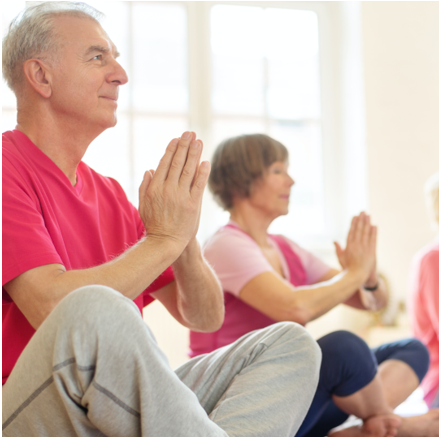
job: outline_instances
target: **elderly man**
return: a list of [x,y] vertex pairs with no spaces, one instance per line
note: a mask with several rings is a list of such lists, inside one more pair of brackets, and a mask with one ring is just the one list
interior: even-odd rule
[[93,138],[116,124],[118,88],[129,80],[117,60],[117,50],[99,23],[99,12],[81,3],[50,2],[28,8],[11,26],[3,42],[3,75],[17,97],[18,114],[16,130],[3,134],[3,432],[5,436],[64,436],[293,436],[307,412],[317,384],[320,353],[315,343],[299,325],[283,323],[249,334],[228,347],[194,359],[173,372],[141,316],[141,308],[157,298],[181,324],[197,331],[215,331],[223,321],[222,293],[216,277],[202,257],[196,238],[203,191],[209,174],[209,163],[199,163],[203,144],[190,131],[170,142],[156,171],[146,172],[139,190],[139,211],[132,206],[117,181],[98,175],[81,160]]

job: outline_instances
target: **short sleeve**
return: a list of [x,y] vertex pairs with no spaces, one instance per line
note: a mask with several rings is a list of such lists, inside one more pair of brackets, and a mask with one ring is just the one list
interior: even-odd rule
[[227,228],[223,228],[218,231],[206,244],[203,252],[206,259],[212,267],[217,275],[221,283],[224,290],[238,296],[243,287],[252,279],[262,273],[275,271],[266,259],[257,245],[251,238],[241,231]]
[[315,255],[300,246],[289,239],[286,238],[292,249],[299,257],[305,270],[307,276],[307,280],[306,284],[309,285],[317,283],[319,279],[332,269],[329,266],[319,258]]
[[2,251],[3,285],[28,270],[47,264],[58,263],[63,263],[53,244],[47,229],[40,209],[38,200],[10,163],[7,157],[3,156],[2,194],[3,198],[2,213],[2,236],[3,240]]

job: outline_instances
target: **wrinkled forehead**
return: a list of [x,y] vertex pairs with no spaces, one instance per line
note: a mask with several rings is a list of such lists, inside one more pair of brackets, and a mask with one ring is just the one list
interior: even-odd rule
[[98,47],[102,49],[101,51],[107,51],[117,55],[117,50],[114,44],[106,32],[98,22],[91,17],[73,16],[62,15],[55,18],[53,24],[54,31],[58,40],[59,45],[62,49],[73,50],[79,55],[86,55],[92,47]]

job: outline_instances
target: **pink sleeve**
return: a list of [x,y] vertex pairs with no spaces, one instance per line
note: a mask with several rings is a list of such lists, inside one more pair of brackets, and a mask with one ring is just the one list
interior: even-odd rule
[[252,279],[262,273],[274,270],[266,259],[257,245],[251,238],[240,231],[228,228],[223,228],[218,231],[206,244],[204,248],[204,256],[216,273],[221,283],[223,290],[238,296],[243,287]]
[[420,293],[423,298],[426,310],[429,316],[430,321],[438,339],[439,339],[439,251],[434,250],[425,255],[421,262],[420,269]]
[[332,268],[329,266],[319,258],[310,252],[304,249],[292,241],[287,239],[293,251],[298,255],[301,260],[307,275],[307,285],[314,284]]
[[2,192],[2,285],[31,269],[48,264],[63,264],[61,258],[57,252],[45,224],[37,196],[33,193],[31,188],[20,176],[6,156],[3,156]]

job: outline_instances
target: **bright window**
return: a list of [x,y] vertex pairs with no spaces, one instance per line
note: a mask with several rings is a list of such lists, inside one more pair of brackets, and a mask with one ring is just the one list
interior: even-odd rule
[[292,192],[291,214],[275,222],[272,227],[273,232],[292,235],[291,229],[296,229],[298,234],[320,234],[325,231],[324,194],[323,184],[319,58],[319,36],[317,15],[313,11],[228,5],[214,5],[211,10],[211,14],[212,116],[213,143],[217,145],[223,138],[244,133],[267,133],[283,143],[288,148],[290,157],[290,173],[296,182]]

